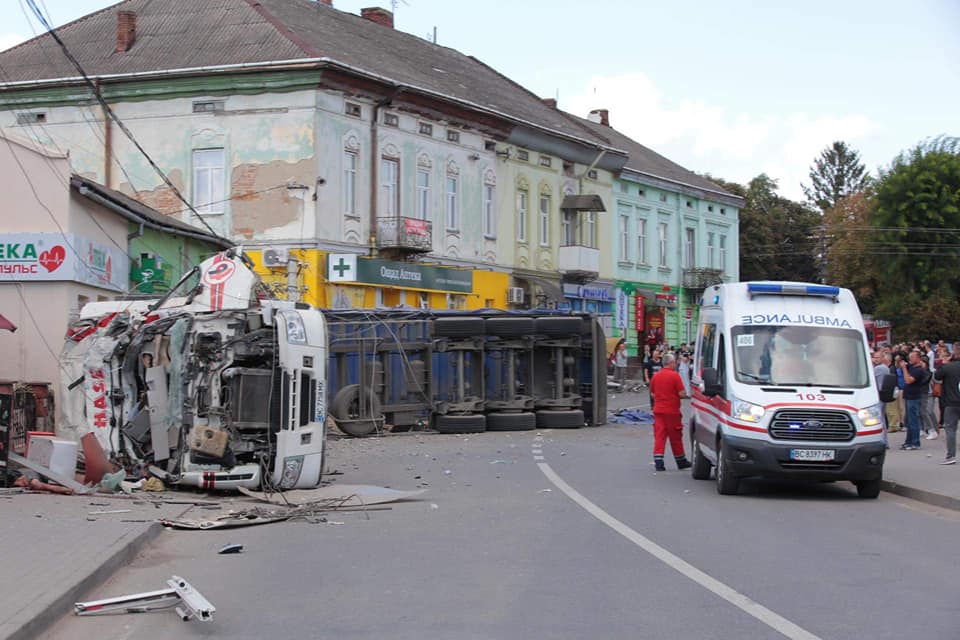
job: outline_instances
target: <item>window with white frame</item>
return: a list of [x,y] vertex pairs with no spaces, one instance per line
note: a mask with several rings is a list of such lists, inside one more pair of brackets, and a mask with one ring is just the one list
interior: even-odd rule
[[528,220],[528,191],[520,189],[517,193],[517,204],[516,208],[517,224],[517,240],[520,242],[527,242]]
[[572,211],[563,211],[561,218],[561,230],[562,246],[571,246],[577,244],[576,239],[576,217],[577,213]]
[[710,269],[715,267],[715,258],[716,257],[715,250],[716,250],[715,243],[715,232],[707,232],[707,265]]
[[685,228],[684,241],[684,252],[685,266],[692,269],[695,265],[695,229],[688,227]]
[[539,244],[542,246],[549,246],[550,242],[550,221],[551,199],[550,195],[546,194],[541,194],[539,202]]
[[345,150],[343,158],[343,173],[344,171],[342,192],[343,196],[343,211],[346,216],[356,216],[356,185],[357,163],[358,158],[356,151],[350,150]]
[[419,167],[417,171],[417,217],[422,220],[426,220],[430,219],[430,173],[429,168],[423,167]]
[[726,244],[727,236],[724,234],[719,234],[719,268],[725,272],[727,265],[727,249]]
[[448,174],[446,178],[446,226],[448,230],[459,230],[459,185],[458,176],[453,174]]
[[619,219],[620,253],[620,261],[625,262],[629,262],[630,258],[629,239],[629,216],[625,214],[620,214]]
[[394,216],[398,215],[400,198],[399,187],[399,160],[395,158],[383,157],[381,161],[381,199],[382,215],[387,216]]
[[211,148],[193,150],[193,192],[192,202],[197,213],[209,215],[224,213],[225,189],[225,153],[223,148]]
[[586,246],[593,248],[597,248],[596,239],[596,226],[597,222],[596,217],[596,212],[591,211],[586,213],[586,222],[585,231],[586,235],[585,242]]
[[667,236],[667,229],[668,225],[664,222],[660,222],[658,225],[658,244],[659,254],[658,263],[660,267],[668,267],[667,258],[667,251],[668,247]]
[[496,224],[494,204],[495,186],[491,184],[484,184],[483,191],[483,233],[486,238],[496,238]]
[[638,247],[637,261],[641,264],[647,264],[646,245],[646,228],[647,220],[642,218],[637,219]]

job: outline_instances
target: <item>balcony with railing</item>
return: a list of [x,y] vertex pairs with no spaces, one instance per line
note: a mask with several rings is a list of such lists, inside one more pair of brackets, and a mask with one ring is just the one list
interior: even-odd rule
[[415,218],[395,216],[377,218],[377,247],[386,250],[397,250],[402,252],[419,253],[429,252],[433,250],[432,235],[432,222]]
[[559,246],[558,265],[559,270],[566,280],[585,282],[596,279],[599,275],[600,257],[599,249],[587,246],[576,245]]
[[724,281],[723,270],[714,268],[693,268],[691,269],[684,269],[682,283],[684,288],[695,290],[703,290],[715,284],[719,284]]

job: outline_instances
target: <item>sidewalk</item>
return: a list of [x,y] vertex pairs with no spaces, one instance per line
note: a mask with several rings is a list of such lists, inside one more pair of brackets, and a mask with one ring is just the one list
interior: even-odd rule
[[[0,496],[0,538],[3,542],[2,563],[4,580],[0,580],[0,639],[19,639],[36,638],[49,625],[72,610],[72,604],[130,560],[163,530],[157,519],[179,516],[189,506],[181,504],[155,504],[142,496],[124,499],[99,496],[67,496],[37,493]],[[123,513],[94,513],[92,512],[130,510]]]

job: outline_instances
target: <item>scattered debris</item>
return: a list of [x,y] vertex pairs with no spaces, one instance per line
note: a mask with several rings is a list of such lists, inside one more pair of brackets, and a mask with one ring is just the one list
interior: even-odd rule
[[8,460],[42,475],[62,486],[71,489],[74,493],[83,494],[91,493],[93,490],[72,479],[61,475],[42,465],[27,459],[11,451],[10,450]]
[[105,515],[110,514],[129,513],[132,511],[129,509],[115,509],[113,510],[101,510],[89,512],[88,515]]
[[20,476],[14,481],[15,487],[19,487],[29,489],[33,491],[37,491],[67,495],[73,495],[74,491],[69,488],[42,482],[35,478],[28,478],[25,476]]
[[244,548],[242,544],[227,544],[218,551],[218,554],[237,554],[242,553],[243,549]]
[[608,422],[620,424],[636,424],[647,423],[652,424],[653,420],[652,414],[648,411],[642,410],[638,408],[626,408],[617,411],[608,417]]
[[271,504],[296,506],[305,505],[316,505],[320,503],[328,503],[325,508],[332,509],[344,507],[359,507],[412,499],[424,493],[425,489],[410,491],[402,491],[370,485],[331,485],[323,488],[300,490],[294,490],[268,494],[243,488],[239,489],[243,494]]
[[166,488],[162,480],[156,477],[152,477],[145,480],[142,486],[142,490],[148,492],[162,492],[166,490]]
[[538,493],[547,493],[552,492],[552,489],[548,488],[546,488],[538,491]]
[[121,485],[125,478],[125,472],[121,470],[113,473],[108,473],[104,474],[99,484],[99,490],[110,493],[116,492],[121,489]]
[[126,613],[141,613],[175,606],[177,613],[184,622],[194,618],[205,622],[212,621],[215,607],[183,578],[174,575],[167,583],[168,589],[134,594],[94,601],[74,603],[75,615],[80,616]]

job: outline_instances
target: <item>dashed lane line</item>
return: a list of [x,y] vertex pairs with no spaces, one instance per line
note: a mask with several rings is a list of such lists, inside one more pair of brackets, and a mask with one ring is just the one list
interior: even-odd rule
[[[571,487],[545,462],[537,462],[537,466],[552,484],[594,517],[636,545],[670,567],[791,640],[820,640],[819,637],[806,630],[709,575],[649,539],[615,518]],[[543,456],[534,456],[534,460],[544,460]]]

